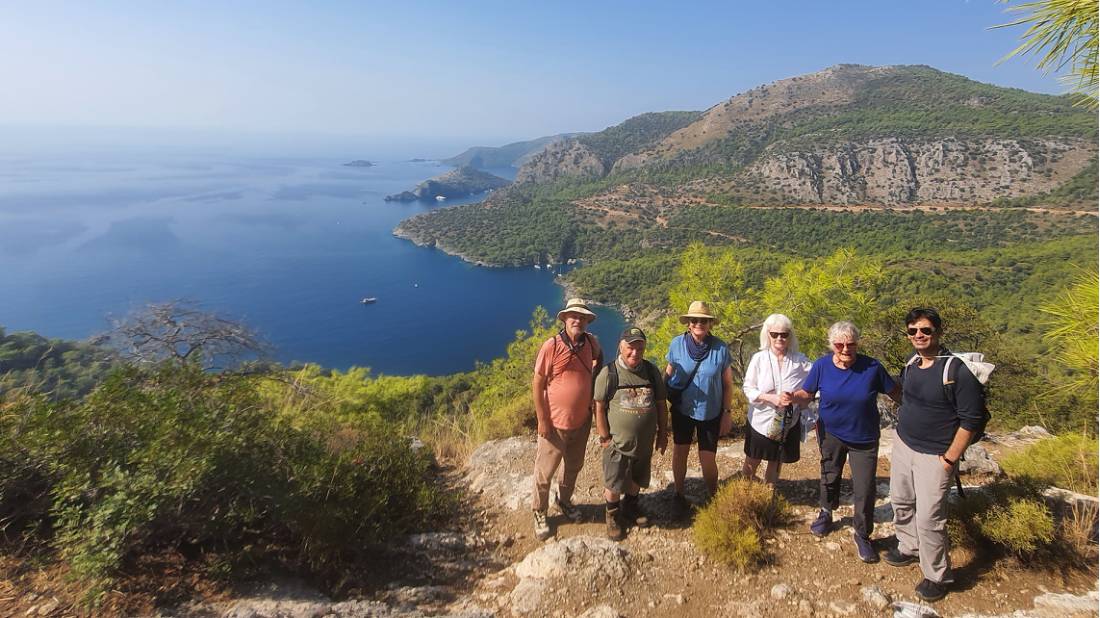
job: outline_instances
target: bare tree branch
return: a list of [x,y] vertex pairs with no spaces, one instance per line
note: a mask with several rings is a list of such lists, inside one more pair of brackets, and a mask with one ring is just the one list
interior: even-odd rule
[[112,330],[98,339],[117,350],[128,361],[138,364],[153,364],[168,361],[181,363],[197,363],[208,369],[218,368],[219,363],[234,365],[248,358],[263,358],[271,348],[247,325],[204,311],[191,301],[178,300],[169,302],[151,304],[121,319],[112,320]]

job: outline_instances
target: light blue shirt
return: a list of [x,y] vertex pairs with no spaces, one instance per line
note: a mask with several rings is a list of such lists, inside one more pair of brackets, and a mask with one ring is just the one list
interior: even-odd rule
[[[714,419],[721,414],[723,406],[723,391],[722,374],[731,364],[731,358],[726,344],[718,338],[711,336],[712,344],[707,357],[701,362],[698,370],[683,394],[683,402],[677,411],[691,418],[702,421]],[[666,359],[672,366],[673,372],[668,381],[668,385],[674,388],[683,388],[696,362],[689,355],[685,338],[689,334],[681,334],[672,340]]]

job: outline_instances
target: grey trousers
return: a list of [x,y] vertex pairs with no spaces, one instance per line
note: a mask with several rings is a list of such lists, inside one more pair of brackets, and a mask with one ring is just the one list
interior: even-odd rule
[[913,450],[899,437],[894,440],[892,449],[890,493],[899,552],[908,555],[918,555],[921,570],[925,578],[938,583],[952,582],[950,567],[946,509],[947,495],[952,482],[953,472],[946,471],[937,455],[919,453]]
[[853,528],[855,533],[864,538],[870,538],[874,525],[873,513],[876,496],[875,478],[878,458],[878,442],[866,444],[857,444],[847,443],[827,432],[819,429],[818,434],[821,467],[820,486],[820,508],[832,511],[838,508],[840,500],[840,490],[842,474],[845,462],[849,464],[852,484],[854,509],[853,516]]

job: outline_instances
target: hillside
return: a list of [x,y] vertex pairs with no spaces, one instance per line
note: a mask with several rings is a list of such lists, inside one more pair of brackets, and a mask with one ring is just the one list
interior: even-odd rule
[[[557,147],[574,155],[589,150],[604,163],[604,173],[647,177],[659,172],[706,179],[705,188],[735,195],[748,202],[879,204],[977,203],[1049,192],[1082,170],[1096,153],[1096,117],[1072,105],[1069,99],[992,86],[922,66],[869,67],[842,64],[816,73],[770,83],[730,98],[657,140],[625,123],[618,127],[618,149],[601,148],[600,137],[613,138],[607,131],[578,138]],[[516,178],[539,182],[566,176],[591,178],[593,167],[548,166],[535,156]]]
[[581,135],[577,133],[569,133],[542,137],[531,140],[516,142],[497,147],[479,146],[472,147],[459,154],[441,161],[442,163],[459,167],[468,165],[479,169],[494,168],[519,167],[549,144]]
[[[510,265],[627,255],[644,248],[677,247],[690,240],[747,245],[771,243],[751,221],[771,215],[727,210],[736,207],[801,208],[785,221],[796,228],[819,226],[811,208],[825,213],[882,209],[925,212],[933,234],[952,234],[953,220],[938,218],[961,208],[987,212],[1023,234],[1005,236],[987,227],[988,241],[996,244],[1095,231],[1095,219],[1078,219],[1096,213],[1097,118],[1072,104],[1070,99],[983,84],[924,66],[871,67],[843,65],[758,87],[701,112],[646,113],[603,131],[554,142],[521,167],[512,186],[480,204],[434,211],[402,222],[395,233],[419,244],[433,245],[476,262]],[[906,245],[904,220],[886,216],[875,231],[882,244]],[[881,233],[896,230],[897,244]]]

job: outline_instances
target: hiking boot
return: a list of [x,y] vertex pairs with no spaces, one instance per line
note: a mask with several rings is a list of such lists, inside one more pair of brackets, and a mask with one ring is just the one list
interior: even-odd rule
[[550,538],[553,535],[547,522],[547,511],[533,510],[534,524],[534,534],[539,541],[544,541]]
[[899,567],[904,567],[919,561],[919,557],[916,555],[910,555],[901,553],[897,548],[891,548],[885,555],[883,559],[888,565]]
[[628,525],[632,524],[640,528],[645,527],[649,525],[649,520],[647,516],[640,507],[639,496],[626,495],[623,500],[622,504],[623,512],[623,519]]
[[605,510],[605,516],[607,528],[607,534],[608,538],[614,541],[622,541],[625,537],[625,531],[620,519],[620,507],[619,503],[607,503]]
[[943,599],[947,593],[947,589],[946,585],[926,579],[922,579],[922,581],[916,586],[915,591],[918,597],[927,602],[934,602]]
[[853,533],[853,540],[856,547],[858,557],[865,563],[875,563],[879,562],[880,558],[871,541],[869,538],[863,537],[856,533]]
[[810,524],[810,531],[812,535],[818,538],[822,538],[830,532],[833,523],[831,511],[822,509],[816,519]]
[[683,519],[689,517],[693,510],[693,505],[684,495],[677,493],[673,495],[673,504],[674,516],[678,519]]
[[574,505],[570,500],[561,500],[560,497],[556,500],[556,505],[560,511],[566,518],[575,523],[579,523],[583,519],[583,515],[579,508]]

